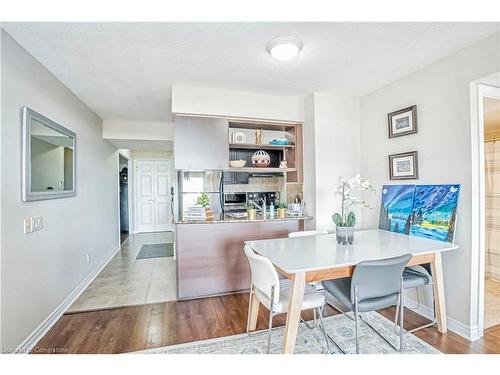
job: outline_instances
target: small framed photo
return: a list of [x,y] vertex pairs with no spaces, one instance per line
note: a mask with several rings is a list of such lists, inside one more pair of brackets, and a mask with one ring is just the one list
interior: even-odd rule
[[389,155],[389,174],[390,180],[403,180],[418,179],[418,151],[413,151],[411,152],[401,153],[397,154]]
[[413,106],[400,110],[393,112],[388,114],[388,122],[389,138],[393,138],[417,133],[417,106],[413,104]]

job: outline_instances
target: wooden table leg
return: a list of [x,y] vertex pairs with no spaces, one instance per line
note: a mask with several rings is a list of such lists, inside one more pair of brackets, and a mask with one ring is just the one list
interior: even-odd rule
[[256,329],[260,305],[260,302],[256,295],[255,291],[254,289],[250,297],[250,304],[249,308],[250,308],[249,320],[248,325],[249,323],[249,331],[252,331]]
[[305,272],[295,273],[292,282],[292,287],[289,302],[286,323],[284,341],[284,354],[293,354],[300,321],[300,317],[303,301],[305,286]]
[[435,310],[437,322],[438,330],[439,332],[443,333],[447,332],[446,307],[445,302],[444,286],[442,264],[441,257],[441,253],[437,252],[436,251],[433,262],[431,262],[431,268],[433,280],[434,295],[435,301]]

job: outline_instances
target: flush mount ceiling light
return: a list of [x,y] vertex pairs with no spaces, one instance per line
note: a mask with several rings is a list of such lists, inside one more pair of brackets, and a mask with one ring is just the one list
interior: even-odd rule
[[268,43],[267,48],[270,54],[276,59],[282,61],[287,61],[295,57],[299,53],[302,48],[302,42],[299,38],[291,36],[286,36],[284,37],[279,37],[272,40]]

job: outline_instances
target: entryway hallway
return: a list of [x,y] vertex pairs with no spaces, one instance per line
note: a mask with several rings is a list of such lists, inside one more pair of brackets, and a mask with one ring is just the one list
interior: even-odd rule
[[72,312],[104,309],[121,306],[138,305],[176,300],[176,270],[175,257],[165,257],[142,259],[135,259],[144,244],[174,243],[174,232],[158,232],[156,233],[144,233],[131,235],[122,245],[122,250],[118,253],[114,257],[69,309],[67,312]]

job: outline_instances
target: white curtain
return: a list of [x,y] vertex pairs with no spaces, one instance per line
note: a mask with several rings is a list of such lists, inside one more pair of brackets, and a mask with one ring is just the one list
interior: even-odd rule
[[500,141],[485,143],[485,173],[486,207],[486,277],[490,277],[495,279],[500,280]]

